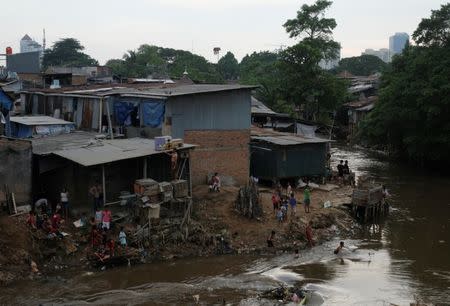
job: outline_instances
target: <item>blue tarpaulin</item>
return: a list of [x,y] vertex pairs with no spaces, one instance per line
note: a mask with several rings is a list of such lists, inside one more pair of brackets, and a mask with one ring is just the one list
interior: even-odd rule
[[131,114],[135,107],[134,103],[126,102],[114,102],[114,109],[115,117],[117,124],[123,126],[127,126],[131,125],[131,117],[130,119]]
[[7,110],[8,111],[12,110],[13,102],[9,96],[7,96],[0,88],[0,110],[5,111]]
[[148,100],[144,100],[142,104],[141,105],[143,122],[144,126],[148,126],[154,128],[162,127],[161,126],[164,118],[165,108],[165,103],[161,101]]

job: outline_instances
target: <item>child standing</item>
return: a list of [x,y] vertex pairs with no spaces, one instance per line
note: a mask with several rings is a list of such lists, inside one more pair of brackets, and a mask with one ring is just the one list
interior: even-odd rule
[[283,221],[283,213],[281,208],[278,208],[277,212],[276,216],[277,214],[277,219],[279,223],[282,223]]
[[124,230],[124,227],[122,226],[119,233],[119,241],[122,248],[124,250],[126,249],[127,243],[126,234]]
[[108,231],[110,228],[110,224],[112,217],[112,212],[107,208],[106,207],[103,211],[102,216],[102,227],[107,229]]

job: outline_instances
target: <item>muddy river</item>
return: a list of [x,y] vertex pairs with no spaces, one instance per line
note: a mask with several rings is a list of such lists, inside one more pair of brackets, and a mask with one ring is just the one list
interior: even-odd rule
[[21,282],[12,287],[0,289],[0,304],[49,305],[82,305],[86,304],[121,305],[194,305],[193,295],[199,295],[200,302],[206,305],[232,304],[237,305],[273,305],[268,301],[258,301],[251,298],[264,290],[274,288],[279,282],[302,285],[314,292],[316,299],[310,305],[388,305],[392,303],[398,305],[407,305],[417,299],[438,304],[450,304],[450,179],[424,173],[402,166],[390,164],[366,152],[334,147],[333,159],[348,159],[350,166],[358,174],[369,174],[375,181],[384,181],[392,195],[392,210],[389,218],[381,224],[354,233],[354,238],[345,241],[348,249],[342,256],[336,257],[332,252],[340,238],[309,250],[301,252],[300,258],[294,258],[294,254],[283,254],[276,256],[232,256],[179,260],[172,262],[145,265],[102,271],[85,271],[35,282],[27,281]]

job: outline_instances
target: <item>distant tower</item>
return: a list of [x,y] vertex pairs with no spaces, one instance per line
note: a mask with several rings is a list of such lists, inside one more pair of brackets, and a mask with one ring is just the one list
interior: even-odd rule
[[20,52],[23,53],[31,52],[42,51],[42,47],[40,44],[33,40],[27,34],[21,39],[20,44]]
[[42,48],[45,53],[46,45],[46,40],[45,31],[45,27],[43,30],[43,43]]
[[409,35],[406,33],[395,33],[395,35],[391,36],[389,39],[389,55],[391,59],[394,55],[402,53],[403,50],[409,41]]

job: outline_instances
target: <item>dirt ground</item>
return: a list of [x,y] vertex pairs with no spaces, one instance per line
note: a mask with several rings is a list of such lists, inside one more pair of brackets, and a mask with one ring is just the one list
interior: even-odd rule
[[[297,215],[293,218],[289,217],[287,221],[280,224],[275,217],[271,201],[272,190],[268,188],[259,188],[264,214],[260,219],[248,219],[239,214],[234,208],[239,189],[238,187],[223,187],[220,193],[210,193],[207,186],[196,186],[193,191],[193,200],[194,206],[188,238],[183,238],[183,231],[174,233],[161,242],[161,236],[147,246],[148,255],[147,262],[158,260],[169,260],[174,258],[198,256],[212,256],[217,254],[266,253],[306,248],[305,225],[311,220],[315,242],[319,243],[337,236],[345,236],[356,224],[341,204],[350,202],[349,196],[352,190],[349,186],[330,191],[312,190],[311,197],[311,213],[305,213],[301,204],[297,205]],[[90,249],[88,231],[83,232],[74,228],[70,222],[64,224],[61,230],[71,234],[63,239],[49,240],[41,231],[31,230],[26,224],[26,215],[12,217],[0,215],[0,286],[9,284],[18,279],[40,277],[49,273],[60,273],[67,269],[76,269],[88,265],[87,256]],[[272,229],[276,231],[275,248],[269,249],[266,241]],[[40,273],[31,273],[31,260],[36,263]],[[297,200],[301,202],[303,198],[302,190],[294,190]],[[334,207],[323,208],[323,203],[329,199]]]
[[[207,186],[198,186],[193,190],[194,202],[197,206],[196,212],[198,220],[202,220],[203,225],[207,227],[209,232],[223,235],[231,241],[231,247],[239,252],[249,252],[266,250],[266,241],[272,230],[276,231],[275,247],[279,249],[289,249],[294,248],[294,243],[301,246],[306,244],[305,231],[305,225],[312,220],[313,235],[316,242],[332,238],[338,230],[341,236],[350,230],[354,223],[352,219],[341,204],[350,202],[349,196],[353,188],[346,186],[331,191],[311,190],[311,200],[310,213],[305,213],[303,205],[297,205],[297,214],[292,218],[289,210],[288,215],[288,220],[280,224],[276,219],[271,200],[272,190],[268,188],[260,188],[260,198],[263,204],[264,216],[259,219],[248,219],[242,216],[233,208],[238,193],[239,187],[223,187],[220,193],[212,193],[208,192]],[[303,190],[294,190],[297,201],[303,201]],[[334,207],[323,208],[323,203],[329,200]]]

